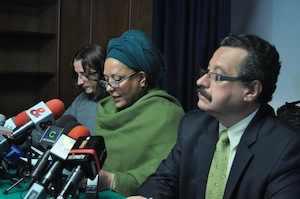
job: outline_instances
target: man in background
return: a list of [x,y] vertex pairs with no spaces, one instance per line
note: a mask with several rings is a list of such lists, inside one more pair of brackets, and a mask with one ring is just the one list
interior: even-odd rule
[[[210,60],[208,68],[202,73],[197,81],[198,91],[198,105],[199,109],[186,114],[182,120],[176,145],[166,159],[162,161],[158,169],[139,189],[138,194],[148,198],[181,198],[187,199],[191,198],[208,199],[270,199],[298,199],[300,194],[300,134],[286,126],[277,119],[272,108],[268,103],[272,98],[281,66],[278,53],[275,47],[266,41],[256,36],[250,35],[232,35],[225,38]],[[143,198],[141,197],[129,197],[133,198]]]

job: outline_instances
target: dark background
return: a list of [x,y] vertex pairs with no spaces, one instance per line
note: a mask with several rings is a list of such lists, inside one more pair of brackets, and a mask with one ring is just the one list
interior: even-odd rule
[[128,29],[140,29],[146,32],[160,49],[165,59],[167,68],[165,80],[163,86],[167,91],[178,98],[186,110],[194,109],[196,103],[195,82],[200,67],[206,67],[209,58],[221,39],[229,33],[230,15],[230,0],[189,0],[185,1],[179,0],[1,0],[0,5],[0,98],[0,113],[10,117],[32,106],[41,100],[46,101],[55,98],[61,99],[67,107],[78,93],[76,89],[71,62],[73,54],[82,46],[88,43],[97,43],[105,47],[110,38],[118,36]]

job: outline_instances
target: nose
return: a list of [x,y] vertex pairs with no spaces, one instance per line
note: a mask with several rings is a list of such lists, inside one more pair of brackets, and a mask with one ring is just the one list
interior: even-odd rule
[[78,86],[83,85],[84,81],[78,76],[77,80],[77,84]]
[[106,91],[109,93],[111,93],[114,89],[109,83],[106,87]]
[[198,86],[209,87],[210,83],[210,81],[207,75],[208,74],[204,74],[204,75],[198,78],[196,82],[197,87]]

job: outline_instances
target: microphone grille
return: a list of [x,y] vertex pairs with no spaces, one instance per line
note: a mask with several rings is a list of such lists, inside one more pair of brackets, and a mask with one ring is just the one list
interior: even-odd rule
[[79,125],[80,125],[75,117],[71,115],[64,115],[57,120],[56,121],[56,126],[60,127],[64,129],[65,134],[67,134],[75,127]]
[[30,119],[26,113],[25,111],[24,111],[20,113],[14,117],[14,122],[17,127],[21,126],[26,124]]
[[61,100],[57,99],[54,99],[50,100],[46,103],[48,107],[52,112],[55,118],[59,118],[63,113],[65,111],[64,104]]
[[90,136],[90,133],[88,128],[82,125],[79,125],[75,127],[68,133],[68,136],[74,139],[78,139],[80,137],[85,137]]

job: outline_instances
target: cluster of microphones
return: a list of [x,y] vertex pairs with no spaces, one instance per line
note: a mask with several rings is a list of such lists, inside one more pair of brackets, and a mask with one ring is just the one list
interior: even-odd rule
[[[27,188],[25,198],[30,199],[41,199],[50,197],[62,199],[71,197],[74,198],[78,197],[81,192],[85,192],[86,198],[97,198],[97,193],[99,189],[99,175],[106,157],[106,150],[103,137],[99,136],[92,136],[86,127],[78,123],[76,119],[70,115],[62,115],[64,111],[64,104],[61,100],[53,99],[46,103],[41,102],[30,108],[7,120],[0,113],[0,159],[1,163],[0,170],[0,179],[8,179],[12,181],[13,185],[4,191],[8,193],[14,186],[22,181],[26,182]],[[11,169],[18,170],[22,170],[22,172],[15,172],[18,176],[12,175]]]

